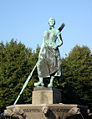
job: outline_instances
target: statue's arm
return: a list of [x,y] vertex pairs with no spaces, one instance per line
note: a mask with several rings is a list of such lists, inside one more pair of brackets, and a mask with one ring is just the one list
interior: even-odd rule
[[57,37],[59,41],[59,45],[58,43],[57,47],[60,47],[63,43],[62,37],[60,33],[65,26],[65,24],[63,22],[62,24],[58,29],[59,33],[58,31]]
[[62,37],[60,33],[57,35],[57,36],[59,43],[57,46],[58,47],[60,47],[63,43]]

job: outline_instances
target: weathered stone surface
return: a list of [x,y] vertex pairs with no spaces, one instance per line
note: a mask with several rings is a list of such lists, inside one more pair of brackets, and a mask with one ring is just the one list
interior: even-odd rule
[[[39,104],[41,105],[19,105],[11,106],[7,107],[7,111],[12,113],[12,112],[15,113],[14,112],[16,113],[12,115],[10,116],[17,115],[17,113],[17,112],[13,111],[17,109],[21,109],[21,111],[25,113],[27,119],[30,119],[30,117],[33,119],[39,119],[37,118],[42,119],[48,118],[47,117],[51,119],[55,119],[55,118],[58,114],[59,117],[63,117],[65,114],[65,113],[69,111],[69,109],[70,109],[74,106],[66,106],[57,104],[51,105]],[[44,111],[43,111],[45,107],[48,107],[49,113],[48,112],[46,116],[46,112],[45,114]],[[15,116],[17,117],[19,116]],[[6,114],[6,111],[5,112]],[[20,114],[21,116],[21,113]]]
[[[6,116],[8,111],[9,112],[8,116],[10,114],[11,116],[18,117],[20,119],[67,119],[67,117],[75,116],[76,115],[80,115],[80,110],[84,112],[87,110],[87,107],[81,107],[80,105],[80,107],[76,105],[66,104],[41,104],[37,105],[29,104],[25,104],[21,105],[16,105],[8,106],[5,111],[4,113]],[[80,119],[82,118],[77,118]],[[77,119],[76,117],[75,119]],[[84,119],[86,119],[85,117]],[[20,110],[22,111],[19,111]]]
[[32,104],[56,104],[61,102],[61,93],[58,89],[52,88],[34,88],[34,91],[32,93]]
[[67,119],[68,117],[72,119],[77,119],[77,115],[78,117],[78,119],[82,119],[82,115],[84,119],[87,119],[88,115],[87,114],[87,107],[85,106],[76,105],[75,103],[75,105],[71,104],[62,104],[61,101],[61,94],[59,90],[54,88],[42,88],[38,87],[40,88],[35,87],[33,92],[32,99],[32,104],[26,104],[14,105],[6,107],[6,110],[4,111],[4,115],[15,117],[21,119]]

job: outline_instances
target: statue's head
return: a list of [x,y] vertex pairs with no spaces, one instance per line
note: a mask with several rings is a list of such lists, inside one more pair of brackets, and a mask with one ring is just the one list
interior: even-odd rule
[[54,18],[50,18],[48,22],[48,24],[52,27],[54,27],[55,23],[55,19]]

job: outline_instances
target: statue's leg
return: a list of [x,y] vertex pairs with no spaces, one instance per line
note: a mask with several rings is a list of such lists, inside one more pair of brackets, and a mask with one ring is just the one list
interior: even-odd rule
[[48,87],[53,87],[53,84],[54,76],[51,76],[50,83],[49,82]]
[[39,77],[39,81],[36,83],[34,83],[34,85],[35,87],[40,86],[44,87],[42,86],[44,86],[43,79],[42,77]]

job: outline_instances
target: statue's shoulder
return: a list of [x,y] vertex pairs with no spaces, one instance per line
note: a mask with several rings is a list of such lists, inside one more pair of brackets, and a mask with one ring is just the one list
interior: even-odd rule
[[44,33],[50,32],[49,31],[49,30],[45,30]]
[[53,31],[56,35],[60,34],[60,31],[58,29],[54,29]]
[[49,31],[50,30],[45,30],[44,33],[44,35],[48,33]]

